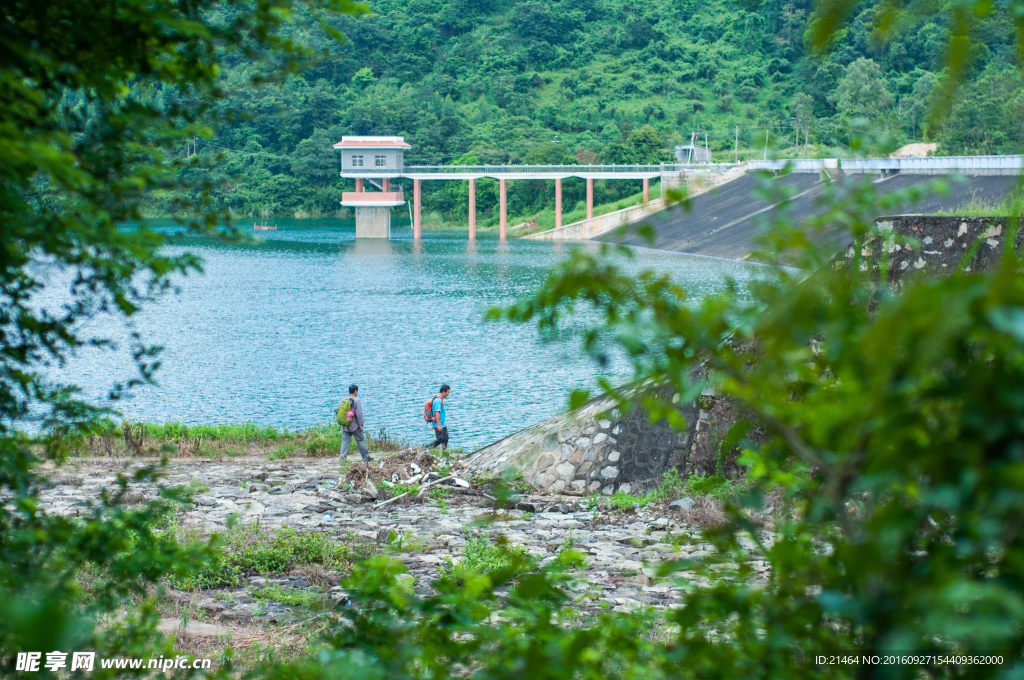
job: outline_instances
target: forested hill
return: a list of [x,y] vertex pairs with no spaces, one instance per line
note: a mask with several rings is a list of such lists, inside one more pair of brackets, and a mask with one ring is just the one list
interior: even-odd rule
[[[766,126],[771,146],[793,146],[796,118],[812,155],[840,154],[864,119],[906,141],[937,141],[943,154],[1019,153],[1024,129],[1024,84],[1014,66],[1012,29],[1000,17],[979,22],[976,68],[941,129],[927,129],[925,112],[941,74],[951,12],[938,10],[927,18],[901,17],[890,41],[878,40],[872,26],[880,5],[869,0],[822,58],[809,58],[804,47],[812,3],[772,0],[759,4],[732,0],[650,0],[620,3],[600,0],[372,0],[369,15],[331,19],[347,38],[346,45],[330,47],[333,57],[279,86],[250,86],[268,65],[236,62],[223,75],[228,96],[222,105],[246,116],[198,147],[201,155],[224,152],[210,179],[234,178],[229,184],[217,183],[215,199],[241,215],[336,215],[341,187],[333,144],[346,134],[398,134],[414,146],[406,161],[412,164],[487,162],[647,162],[671,159],[666,149],[695,135],[723,160],[733,159],[738,130],[740,157],[764,154]],[[425,208],[450,221],[466,214],[459,183],[426,183]],[[538,183],[513,183],[510,208],[513,215],[527,215],[544,207],[549,191]],[[599,185],[599,201],[636,191],[628,182],[606,182]],[[480,203],[486,223],[489,203],[486,183]],[[568,210],[581,190],[570,182]],[[171,105],[176,95],[168,90],[157,105]],[[160,200],[150,207],[158,213],[167,202]]]

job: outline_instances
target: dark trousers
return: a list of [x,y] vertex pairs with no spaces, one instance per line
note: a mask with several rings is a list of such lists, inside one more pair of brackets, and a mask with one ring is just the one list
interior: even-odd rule
[[435,436],[435,441],[427,446],[429,448],[433,448],[439,445],[441,445],[443,449],[446,449],[448,444],[448,435],[447,428],[445,427],[440,429],[434,428]]

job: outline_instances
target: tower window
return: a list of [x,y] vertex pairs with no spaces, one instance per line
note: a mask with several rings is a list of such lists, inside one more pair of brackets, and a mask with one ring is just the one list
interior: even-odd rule
[[375,167],[386,167],[386,155],[375,155]]
[[363,167],[363,155],[352,155],[352,167]]

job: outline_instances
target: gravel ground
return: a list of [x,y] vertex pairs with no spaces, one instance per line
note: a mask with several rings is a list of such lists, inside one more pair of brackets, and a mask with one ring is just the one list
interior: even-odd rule
[[[446,509],[425,498],[375,507],[380,501],[346,488],[345,476],[336,459],[307,459],[271,462],[261,459],[216,462],[177,458],[168,464],[164,480],[171,485],[201,484],[195,505],[179,514],[178,524],[211,532],[223,530],[230,515],[236,516],[242,525],[257,522],[268,528],[287,526],[302,531],[327,531],[340,542],[363,542],[378,545],[391,533],[405,538],[396,556],[406,564],[419,589],[429,593],[439,564],[447,557],[457,561],[462,555],[466,529],[495,537],[502,534],[514,545],[522,545],[544,565],[566,540],[575,540],[574,548],[587,555],[587,566],[579,571],[574,598],[582,614],[606,609],[628,611],[643,607],[662,609],[676,607],[685,590],[708,585],[707,579],[682,570],[672,581],[655,578],[656,565],[667,560],[708,556],[714,548],[700,541],[700,529],[685,524],[685,516],[666,506],[652,506],[628,511],[596,513],[583,507],[585,500],[579,497],[523,494],[517,507],[535,510],[495,510],[490,500],[476,489],[454,488]],[[103,459],[77,459],[51,474],[52,487],[42,493],[43,508],[56,513],[76,516],[103,487],[112,485],[117,474],[141,463]],[[296,619],[292,608],[257,606],[242,587],[236,591],[195,600],[218,620],[287,622]],[[766,582],[769,569],[748,543],[754,585]],[[276,582],[291,588],[322,587],[306,578],[283,575]],[[151,484],[137,484],[133,499],[138,502],[155,490]],[[687,535],[691,541],[675,547],[672,539]],[[250,588],[262,585],[258,577],[250,577]],[[343,596],[336,587],[332,593],[336,601]]]

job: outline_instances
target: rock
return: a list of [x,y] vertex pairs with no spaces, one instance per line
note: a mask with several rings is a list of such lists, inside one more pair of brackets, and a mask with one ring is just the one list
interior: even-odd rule
[[362,495],[371,497],[373,499],[379,498],[379,492],[368,477],[361,486],[356,491]]
[[660,527],[664,527],[668,525],[669,521],[667,518],[661,517],[663,518],[657,518],[654,522],[655,525]]
[[600,471],[601,477],[605,479],[613,479],[617,477],[619,473],[618,467],[611,466],[607,466]]
[[269,473],[266,471],[262,471],[256,473],[252,475],[252,478],[256,480],[263,481],[267,480]]
[[695,507],[696,503],[691,497],[683,497],[669,504],[669,508],[675,508],[682,512],[689,512]]
[[464,488],[470,488],[470,483],[460,478],[457,477],[452,480],[457,486]]
[[675,553],[676,549],[674,545],[666,543],[655,543],[650,545],[650,549],[652,552],[664,554]]
[[246,608],[239,607],[234,609],[226,610],[217,615],[222,620],[227,620],[243,622],[251,621],[252,617],[252,612]]

